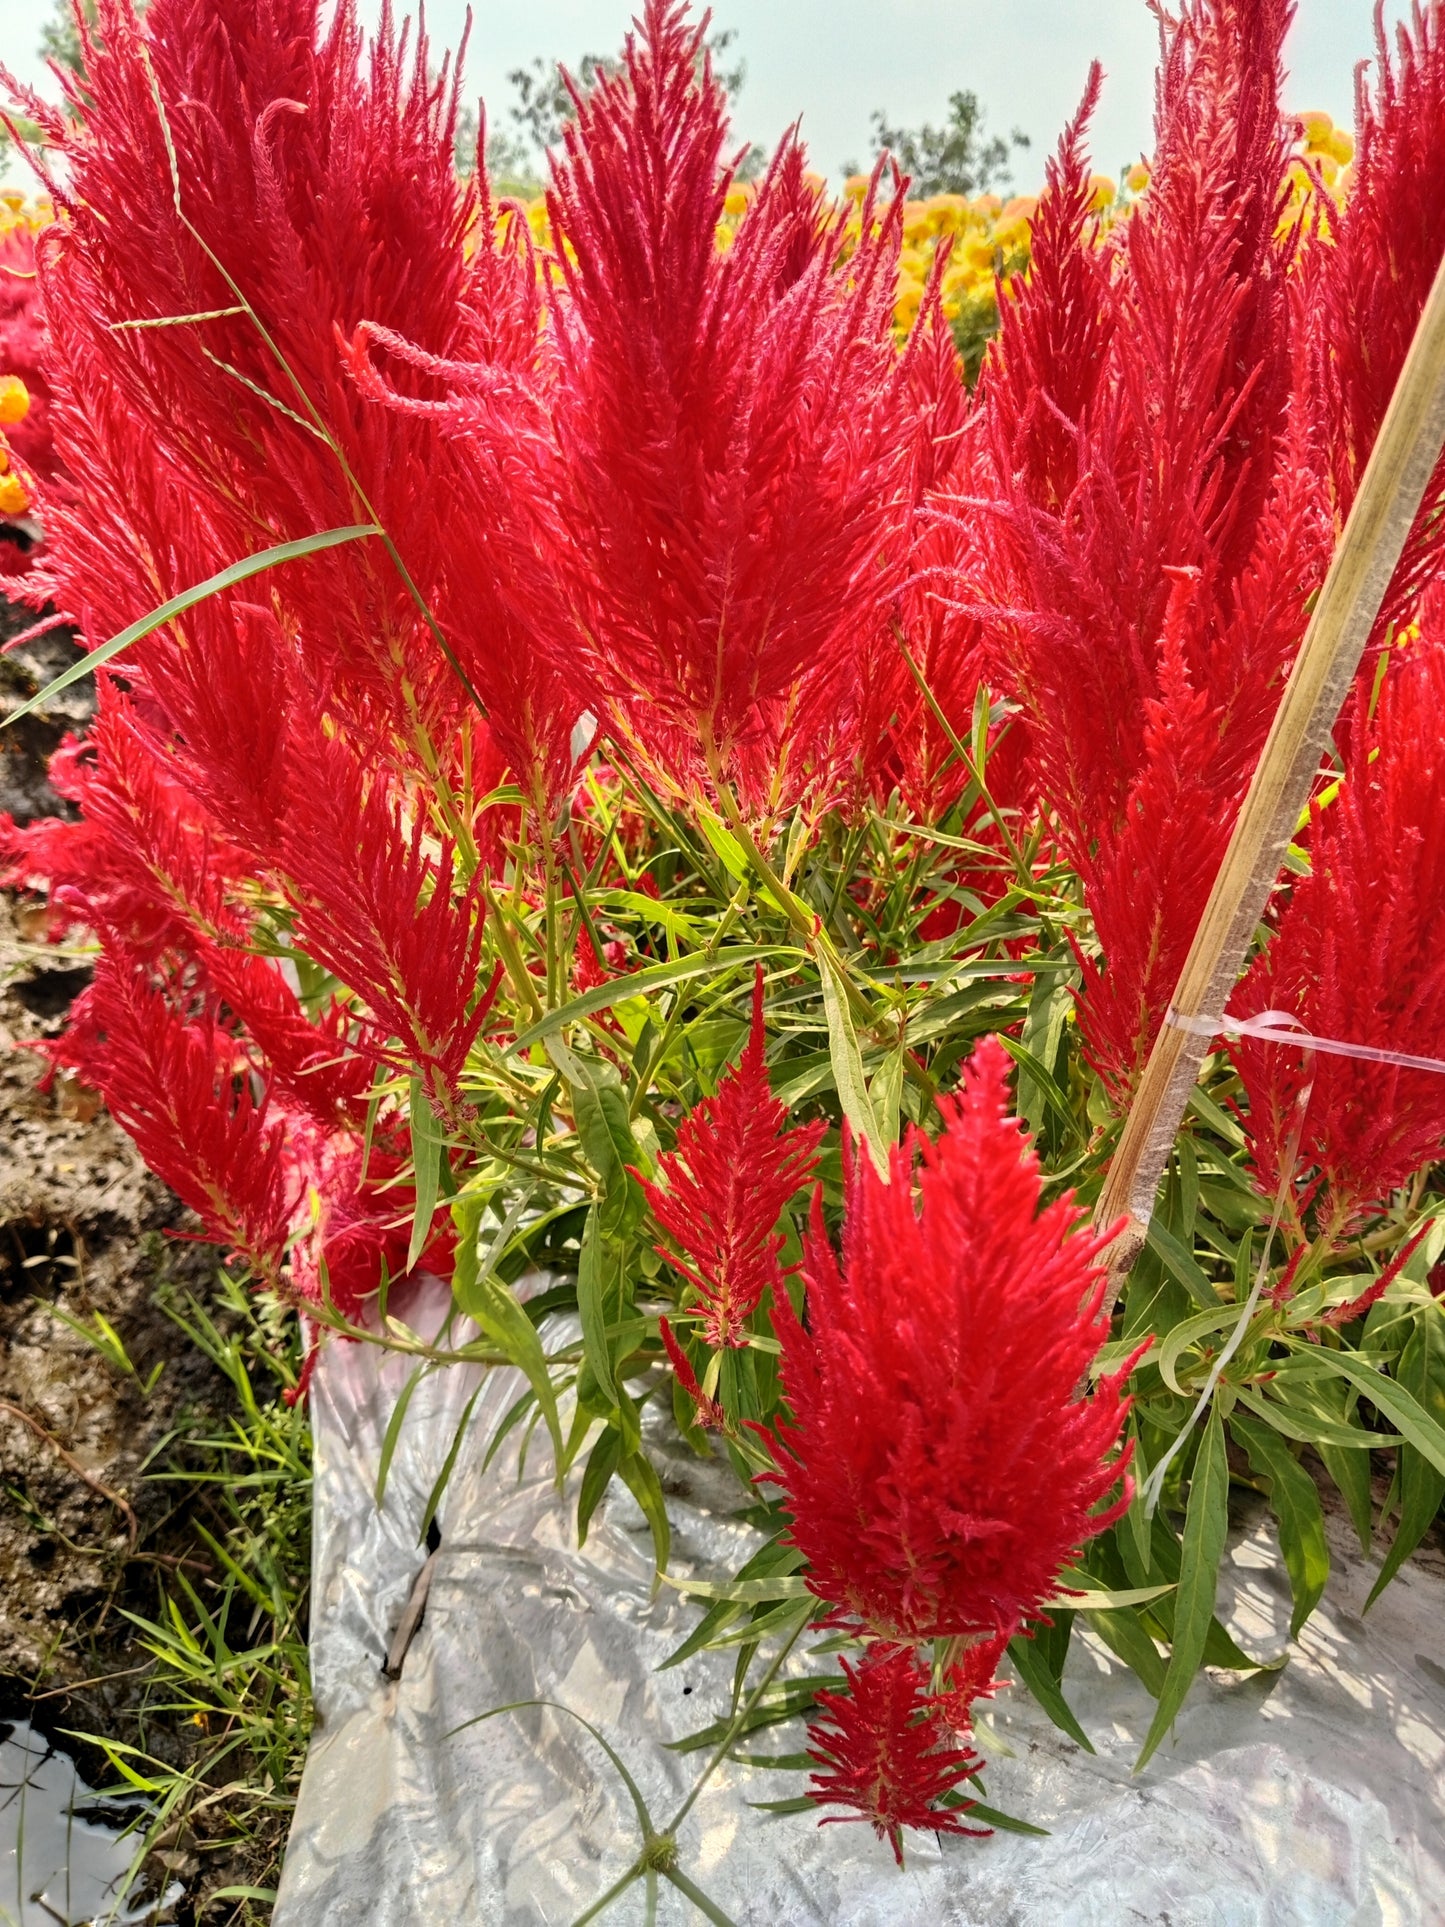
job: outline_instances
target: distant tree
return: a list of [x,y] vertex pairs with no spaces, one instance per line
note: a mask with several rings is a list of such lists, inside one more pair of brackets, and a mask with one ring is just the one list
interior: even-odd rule
[[[563,132],[576,110],[559,62],[536,58],[527,65],[513,70],[507,75],[514,97],[508,111],[509,127],[488,128],[486,164],[493,181],[514,191],[539,187],[544,155],[561,144]],[[726,65],[724,57],[736,38],[735,29],[715,31],[704,44],[716,74],[730,101],[735,100],[745,81],[746,65],[741,59]],[[587,53],[571,72],[574,84],[584,96],[604,77],[616,74],[622,65],[619,57]],[[468,173],[474,164],[478,127],[475,112],[464,113],[458,134],[458,165]]]
[[948,120],[941,128],[926,124],[914,130],[892,127],[881,109],[872,115],[875,156],[889,152],[912,182],[912,191],[919,199],[942,193],[972,195],[1010,184],[1012,150],[1029,148],[1029,138],[1016,128],[1008,137],[985,138],[983,116],[976,94],[962,89],[950,95]]
[[[52,15],[42,28],[38,50],[41,56],[78,74],[84,70],[83,44],[71,0],[52,0]],[[98,0],[81,0],[82,10],[88,30],[94,35],[98,30]],[[144,12],[144,0],[140,0],[138,11]]]

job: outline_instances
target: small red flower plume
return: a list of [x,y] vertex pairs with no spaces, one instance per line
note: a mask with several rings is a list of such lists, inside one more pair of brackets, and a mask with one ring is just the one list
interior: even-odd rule
[[898,1639],[1014,1632],[1054,1590],[1063,1564],[1123,1510],[1128,1494],[1099,1509],[1127,1463],[1115,1450],[1128,1405],[1120,1392],[1133,1360],[1084,1397],[1079,1388],[1108,1330],[1100,1309],[1104,1275],[1093,1261],[1108,1239],[1075,1232],[1081,1215],[1067,1199],[1041,1209],[1039,1163],[1008,1110],[1006,1054],[990,1039],[973,1053],[959,1098],[942,1100],[944,1133],[933,1143],[915,1129],[892,1157],[891,1183],[860,1158],[848,1173],[842,1264],[827,1241],[818,1199],[806,1252],[807,1326],[779,1292],[773,1319],[782,1344],[781,1377],[792,1417],[772,1446],[795,1543],[809,1559],[809,1588],[878,1635]]
[[[316,1192],[313,1235],[294,1246],[291,1261],[291,1287],[298,1296],[318,1304],[327,1301],[345,1316],[355,1320],[364,1315],[365,1301],[380,1288],[384,1274],[393,1287],[405,1278],[415,1191],[402,1176],[405,1160],[394,1151],[375,1143],[366,1148],[359,1138],[340,1134],[316,1147],[309,1176]],[[453,1269],[456,1237],[446,1216],[421,1254],[416,1269],[447,1278]]]
[[868,1820],[880,1839],[888,1838],[901,1867],[903,1827],[942,1833],[980,1835],[988,1830],[967,1827],[961,1818],[972,1802],[953,1807],[939,1804],[981,1769],[983,1762],[971,1749],[959,1745],[928,1695],[929,1675],[913,1647],[882,1642],[871,1644],[859,1664],[841,1660],[849,1691],[843,1693],[820,1691],[816,1699],[824,1714],[809,1727],[809,1753],[822,1770],[812,1776],[808,1797],[821,1804],[851,1807],[855,1812],[827,1815],[821,1823]]
[[781,1284],[779,1216],[788,1202],[810,1178],[824,1124],[786,1128],[787,1107],[772,1095],[766,1072],[762,968],[755,977],[751,1031],[741,1059],[723,1079],[715,1095],[698,1106],[680,1126],[676,1149],[659,1160],[667,1188],[641,1179],[657,1221],[684,1256],[658,1248],[694,1285],[704,1309],[703,1332],[710,1347],[745,1346],[748,1320],[768,1289]]
[[420,818],[408,830],[400,801],[380,771],[367,772],[355,752],[338,738],[326,739],[319,721],[301,750],[284,853],[288,894],[297,907],[297,934],[303,947],[364,999],[383,1036],[400,1040],[403,1060],[415,1065],[435,1103],[444,1108],[454,1100],[461,1069],[495,997],[498,980],[478,986],[483,923],[480,882],[454,895],[455,851],[447,842],[435,860],[425,849]]
[[727,1417],[721,1402],[705,1393],[688,1356],[672,1330],[667,1318],[659,1317],[659,1333],[679,1384],[693,1405],[696,1425],[702,1429],[723,1430]]
[[48,1053],[57,1061],[74,1065],[100,1092],[148,1166],[199,1216],[206,1236],[239,1252],[266,1282],[278,1283],[293,1204],[286,1179],[285,1127],[266,1096],[254,1097],[248,1065],[238,1064],[236,1044],[211,1007],[188,1013],[140,959],[112,948],[99,957],[94,979],[74,1009],[71,1031]]

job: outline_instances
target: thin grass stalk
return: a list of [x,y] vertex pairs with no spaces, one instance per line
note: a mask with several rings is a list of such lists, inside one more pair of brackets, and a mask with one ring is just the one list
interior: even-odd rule
[[1100,1229],[1126,1217],[1126,1225],[1108,1251],[1110,1305],[1145,1241],[1155,1197],[1192,1090],[1223,1015],[1339,714],[1445,442],[1445,266],[1441,262],[1371,456],[1176,987],[1170,1011],[1153,1045],[1096,1208],[1095,1223]]

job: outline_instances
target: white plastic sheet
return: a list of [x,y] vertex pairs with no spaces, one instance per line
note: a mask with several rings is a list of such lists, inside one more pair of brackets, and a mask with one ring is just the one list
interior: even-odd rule
[[[557,1494],[545,1437],[534,1439],[521,1477],[513,1438],[483,1473],[480,1446],[519,1391],[510,1371],[483,1383],[440,1515],[441,1538],[424,1619],[397,1680],[383,1677],[382,1662],[426,1554],[416,1538],[424,1503],[478,1375],[449,1366],[420,1384],[409,1407],[381,1510],[373,1498],[379,1452],[393,1404],[414,1366],[372,1348],[329,1345],[312,1386],[318,1469],[312,1647],[318,1716],[275,1915],[276,1927],[374,1927],[573,1922],[627,1869],[640,1843],[631,1802],[604,1753],[575,1720],[548,1710],[475,1718],[509,1702],[549,1698],[591,1720],[625,1759],[660,1827],[681,1804],[702,1762],[664,1746],[724,1714],[733,1656],[708,1654],[664,1673],[656,1668],[696,1621],[697,1609],[666,1588],[653,1595],[650,1534],[630,1496],[614,1489],[580,1551],[573,1530],[576,1493]],[[1082,1630],[1075,1635],[1065,1687],[1098,1752],[1090,1757],[1053,1727],[1020,1686],[995,1702],[985,1749],[990,1803],[1050,1829],[1048,1838],[911,1839],[905,1873],[867,1827],[763,1814],[748,1804],[799,1794],[804,1775],[724,1765],[679,1831],[680,1866],[739,1927],[866,1927],[922,1922],[978,1927],[1441,1927],[1445,1912],[1445,1569],[1413,1561],[1362,1622],[1371,1575],[1346,1524],[1331,1523],[1335,1570],[1323,1604],[1282,1670],[1248,1676],[1210,1675],[1193,1689],[1174,1733],[1141,1777],[1130,1772],[1153,1707],[1140,1685]],[[746,1555],[752,1534],[733,1518],[743,1495],[726,1466],[701,1464],[680,1444],[660,1447],[680,1573],[726,1574]],[[1220,1604],[1248,1651],[1279,1655],[1286,1645],[1289,1589],[1262,1517],[1235,1534]],[[692,1905],[663,1882],[657,1920],[696,1920]],[[619,1925],[647,1918],[637,1884],[606,1915]],[[770,1728],[758,1750],[796,1751],[801,1728]],[[446,1312],[440,1287],[410,1318],[433,1330]]]

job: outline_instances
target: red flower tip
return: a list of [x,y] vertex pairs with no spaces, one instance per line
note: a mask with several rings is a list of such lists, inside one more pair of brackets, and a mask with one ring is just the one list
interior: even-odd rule
[[938,1804],[981,1769],[983,1762],[971,1749],[955,1744],[939,1702],[928,1697],[929,1675],[912,1647],[877,1641],[856,1666],[843,1659],[847,1693],[819,1692],[816,1699],[824,1715],[809,1727],[809,1754],[823,1770],[813,1775],[808,1796],[819,1804],[852,1807],[854,1812],[826,1816],[822,1822],[867,1819],[879,1837],[889,1839],[900,1867],[903,1861],[901,1834],[904,1827],[954,1834],[980,1834],[988,1830],[965,1827],[960,1816],[972,1803],[949,1807]]
[[766,1071],[762,966],[755,974],[751,1030],[742,1057],[723,1079],[714,1097],[699,1104],[680,1126],[675,1150],[659,1160],[667,1188],[641,1180],[657,1221],[690,1263],[661,1248],[660,1252],[692,1282],[704,1307],[704,1336],[713,1348],[746,1345],[748,1320],[768,1289],[781,1285],[779,1217],[787,1203],[810,1178],[823,1124],[786,1128],[787,1109],[771,1092]]
[[1006,1683],[996,1679],[995,1672],[1011,1637],[1007,1631],[975,1641],[956,1656],[948,1668],[948,1688],[936,1698],[940,1716],[956,1733],[967,1735],[973,1724],[972,1707],[979,1698],[990,1698]]
[[666,1317],[659,1318],[659,1329],[661,1338],[682,1389],[692,1400],[696,1409],[696,1422],[701,1428],[721,1431],[725,1424],[725,1412],[720,1402],[704,1393],[689,1358],[674,1334]]
[[805,1253],[807,1327],[781,1292],[774,1299],[783,1384],[792,1415],[771,1447],[812,1589],[877,1634],[908,1639],[1014,1631],[1053,1592],[1062,1565],[1121,1512],[1126,1498],[1099,1509],[1127,1463],[1115,1450],[1128,1405],[1121,1390],[1128,1364],[1083,1398],[1078,1389],[1108,1330],[1100,1311],[1102,1275],[1094,1260],[1104,1240],[1075,1232],[1081,1215],[1066,1198],[1041,1209],[1039,1162],[1008,1111],[1007,1055],[990,1039],[973,1053],[959,1098],[942,1102],[945,1130],[935,1144],[913,1129],[885,1184],[866,1158],[855,1161],[847,1178],[847,1217],[841,1266],[826,1239],[818,1200]]

